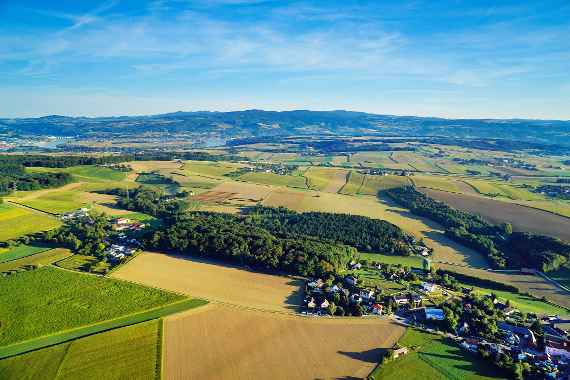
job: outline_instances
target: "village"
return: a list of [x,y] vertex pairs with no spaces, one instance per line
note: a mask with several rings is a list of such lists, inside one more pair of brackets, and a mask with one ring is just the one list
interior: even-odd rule
[[[306,282],[304,302],[300,310],[303,315],[318,317],[344,317],[391,318],[404,325],[443,335],[465,350],[492,362],[500,368],[504,368],[513,363],[520,363],[526,371],[539,374],[538,378],[567,379],[570,373],[570,317],[552,316],[540,316],[522,313],[510,305],[509,301],[502,301],[494,294],[475,294],[471,288],[465,286],[446,274],[439,274],[429,268],[429,260],[425,260],[424,269],[412,269],[401,266],[364,261],[352,263],[344,275],[325,278],[312,278]],[[407,354],[409,347],[399,347],[391,352],[393,359]]]

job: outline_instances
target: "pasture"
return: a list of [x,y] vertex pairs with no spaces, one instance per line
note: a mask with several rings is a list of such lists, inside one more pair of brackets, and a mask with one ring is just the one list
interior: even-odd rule
[[215,262],[191,259],[158,253],[145,252],[138,255],[128,263],[112,273],[112,277],[172,291],[219,302],[237,305],[244,307],[285,312],[290,312],[297,309],[301,302],[300,288],[302,284],[301,280],[297,278],[257,273],[238,267]]
[[66,168],[50,168],[36,167],[28,168],[29,171],[34,172],[62,172],[71,174],[76,181],[81,182],[90,182],[121,181],[125,179],[127,175],[127,173],[108,168],[88,165],[83,166],[77,166]]
[[3,252],[0,248],[0,263],[3,263],[19,259],[36,254],[40,252],[45,251],[50,249],[49,247],[32,245],[19,245],[11,248]]
[[423,268],[423,258],[418,256],[403,256],[385,255],[374,253],[369,253],[359,252],[360,259],[366,260],[370,262],[376,262],[394,265],[400,264],[398,265],[406,266],[412,268]]
[[404,332],[404,328],[384,319],[320,318],[307,318],[247,310],[221,305],[213,305],[208,307],[166,318],[164,322],[164,376],[169,379],[233,379],[237,380],[262,378],[281,379],[334,379],[365,378],[379,360],[385,350],[393,345]]
[[4,241],[17,238],[24,235],[36,232],[48,230],[58,227],[61,223],[58,219],[45,215],[44,214],[10,204],[6,203],[0,205],[0,241]]
[[0,378],[7,379],[72,379],[77,378],[88,379],[131,378],[151,380],[157,378],[159,365],[159,320],[154,320],[82,338],[69,342],[8,358],[0,361]]
[[93,256],[89,256],[77,254],[75,254],[57,262],[55,265],[61,268],[71,270],[77,271],[81,271],[103,275],[107,273],[110,268],[110,264],[104,262]]
[[480,358],[475,354],[468,353],[452,342],[441,336],[409,328],[398,344],[409,348],[411,352],[403,357],[387,362],[373,372],[373,380],[398,380],[405,379],[416,380],[461,379],[481,380],[503,378],[494,366]]
[[13,270],[17,270],[25,266],[31,265],[38,266],[48,265],[68,257],[72,254],[69,250],[61,248],[57,248],[40,252],[33,255],[24,257],[19,259],[6,262],[0,264],[0,272],[5,272]]
[[570,218],[559,216],[546,211],[536,209],[512,203],[476,196],[465,195],[448,193],[429,189],[422,189],[422,192],[431,197],[446,203],[451,206],[460,210],[478,214],[490,222],[498,224],[507,222],[512,224],[514,230],[519,231],[525,231],[557,237],[566,240],[570,240]]
[[179,295],[111,279],[76,273],[51,267],[43,267],[37,270],[22,272],[0,279],[0,304],[4,306],[0,310],[0,346],[14,343],[126,315],[155,307],[181,299]]

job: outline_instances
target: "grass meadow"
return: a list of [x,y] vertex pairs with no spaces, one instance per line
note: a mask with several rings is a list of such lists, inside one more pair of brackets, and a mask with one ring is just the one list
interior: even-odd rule
[[398,343],[410,349],[410,354],[385,363],[374,370],[370,378],[377,380],[399,380],[403,379],[410,380],[468,379],[473,380],[478,380],[503,378],[494,366],[463,350],[442,336],[420,331],[410,327]]
[[39,266],[48,265],[60,260],[64,259],[72,254],[69,250],[61,248],[57,248],[40,252],[33,255],[21,258],[3,263],[0,263],[0,272],[5,272],[18,269],[28,265],[32,265]]
[[40,252],[45,251],[50,249],[49,247],[32,245],[19,245],[8,249],[3,252],[0,248],[0,263],[3,263],[19,259],[36,254]]
[[7,345],[73,328],[114,318],[152,308],[181,299],[179,295],[126,282],[84,274],[76,273],[51,267],[44,267],[36,270],[19,273],[0,279],[0,302],[3,306],[0,310],[0,345]]

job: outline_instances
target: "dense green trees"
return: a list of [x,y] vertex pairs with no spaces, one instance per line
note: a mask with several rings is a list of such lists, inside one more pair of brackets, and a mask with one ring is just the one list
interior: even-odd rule
[[386,221],[354,215],[313,212],[299,213],[282,207],[278,208],[272,208],[260,206],[255,206],[248,210],[248,221],[261,226],[280,236],[308,235],[349,245],[354,247],[361,251],[375,252],[398,255],[407,255],[411,253],[410,245],[411,237],[405,233],[398,227]]
[[193,254],[220,258],[230,260],[264,269],[279,270],[302,275],[319,275],[344,269],[347,265],[356,255],[356,250],[351,247],[319,240],[305,236],[298,236],[294,239],[282,238],[261,227],[253,225],[242,218],[226,214],[193,213],[186,216],[180,216],[166,228],[155,231],[148,241],[150,248],[171,250],[186,254]]
[[43,235],[43,240],[47,242],[58,244],[70,249],[75,252],[86,255],[102,255],[107,247],[107,237],[111,231],[109,220],[103,215],[92,213],[89,215],[78,217],[65,222],[63,226],[55,230],[46,231]]
[[0,161],[0,194],[6,194],[16,190],[23,191],[62,186],[72,181],[72,177],[66,173],[28,173],[22,165],[17,163]]

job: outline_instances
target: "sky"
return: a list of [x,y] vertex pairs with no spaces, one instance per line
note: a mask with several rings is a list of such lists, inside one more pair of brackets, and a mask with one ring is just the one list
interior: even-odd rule
[[160,0],[56,1],[0,0],[0,117],[26,117],[56,114],[75,116],[140,115],[180,111],[262,109],[279,110],[302,109],[322,110],[343,109],[386,114],[473,118],[517,118],[570,119],[570,1],[529,0],[505,1],[452,0],[366,1]]

